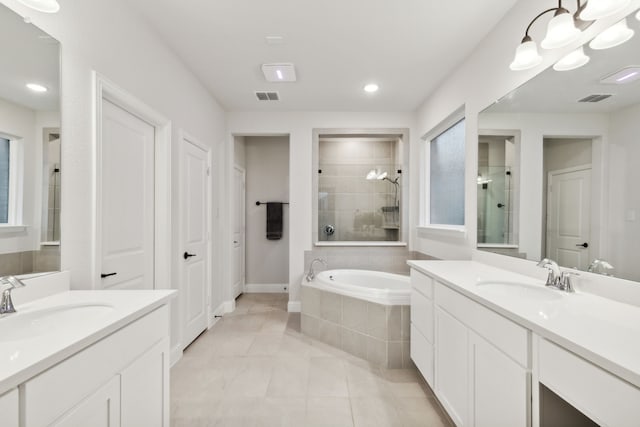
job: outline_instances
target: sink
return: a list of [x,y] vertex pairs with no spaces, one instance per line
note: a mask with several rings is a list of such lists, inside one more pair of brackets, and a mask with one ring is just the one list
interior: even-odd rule
[[477,286],[481,287],[488,292],[498,295],[509,296],[516,296],[531,300],[540,301],[544,302],[558,300],[562,298],[562,294],[557,291],[540,286],[531,285],[517,282],[483,281],[477,283]]
[[113,311],[114,307],[108,304],[92,303],[84,303],[82,304],[72,304],[50,307],[22,313],[11,314],[0,319],[0,342],[5,342],[25,340],[51,333],[60,332],[72,327],[76,327],[84,322],[101,317]]

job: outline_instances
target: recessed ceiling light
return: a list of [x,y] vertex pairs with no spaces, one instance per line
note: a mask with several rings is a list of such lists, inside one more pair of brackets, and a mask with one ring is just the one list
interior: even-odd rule
[[42,93],[47,92],[48,90],[46,87],[39,84],[33,83],[29,83],[25,86],[29,89],[35,92]]
[[60,7],[56,0],[18,0],[19,2],[28,7],[37,11],[47,13],[55,13],[59,11]]
[[368,83],[365,87],[364,85],[364,90],[369,93],[374,93],[378,91],[379,90],[379,86],[377,84],[373,83],[369,84]]
[[295,68],[293,64],[287,63],[281,64],[262,64],[262,70],[266,80],[269,82],[294,82],[297,80]]
[[266,35],[265,40],[268,45],[280,45],[284,43],[284,37],[280,36],[267,36]]
[[636,66],[630,66],[622,69],[606,76],[601,79],[599,83],[606,84],[627,84],[640,79],[640,67]]

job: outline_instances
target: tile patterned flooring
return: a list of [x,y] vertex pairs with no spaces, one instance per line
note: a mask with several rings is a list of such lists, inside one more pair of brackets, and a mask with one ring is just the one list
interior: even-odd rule
[[390,370],[371,366],[366,361],[300,334],[300,315],[286,312],[287,294],[245,294],[238,299],[236,312],[227,315],[186,349],[182,358],[171,370],[171,426],[176,427],[242,426],[293,426],[297,427],[388,426],[453,426],[438,405],[432,393],[415,369]]

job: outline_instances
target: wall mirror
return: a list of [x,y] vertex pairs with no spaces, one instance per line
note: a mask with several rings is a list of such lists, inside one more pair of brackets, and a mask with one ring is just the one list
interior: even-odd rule
[[637,189],[640,178],[640,20],[633,14],[625,20],[636,35],[623,44],[604,50],[596,50],[585,44],[584,51],[591,59],[582,67],[568,71],[559,71],[549,68],[479,114],[478,214],[478,249],[534,260],[546,257],[556,260],[560,265],[640,281],[640,265],[637,261],[640,250],[640,193]]
[[403,199],[405,152],[403,144],[405,133],[318,133],[315,144],[317,159],[317,174],[314,185],[317,190],[315,217],[317,221],[314,236],[317,244],[338,244],[348,242],[356,242],[362,244],[397,244],[404,241],[403,228]]
[[60,152],[61,138],[60,125],[59,42],[4,6],[0,4],[0,50],[3,54],[0,70],[0,275],[33,273],[60,270]]

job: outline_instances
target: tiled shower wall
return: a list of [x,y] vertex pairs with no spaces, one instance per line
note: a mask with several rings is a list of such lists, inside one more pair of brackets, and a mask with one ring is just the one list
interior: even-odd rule
[[429,260],[434,258],[419,252],[413,251],[409,251],[404,247],[316,247],[310,251],[305,251],[305,271],[307,271],[311,262],[315,258],[324,258],[328,264],[326,268],[320,264],[316,263],[315,270],[320,271],[326,269],[362,269],[408,275],[409,271],[408,260]]
[[60,246],[43,246],[41,251],[30,251],[0,254],[0,276],[25,274],[60,270]]

